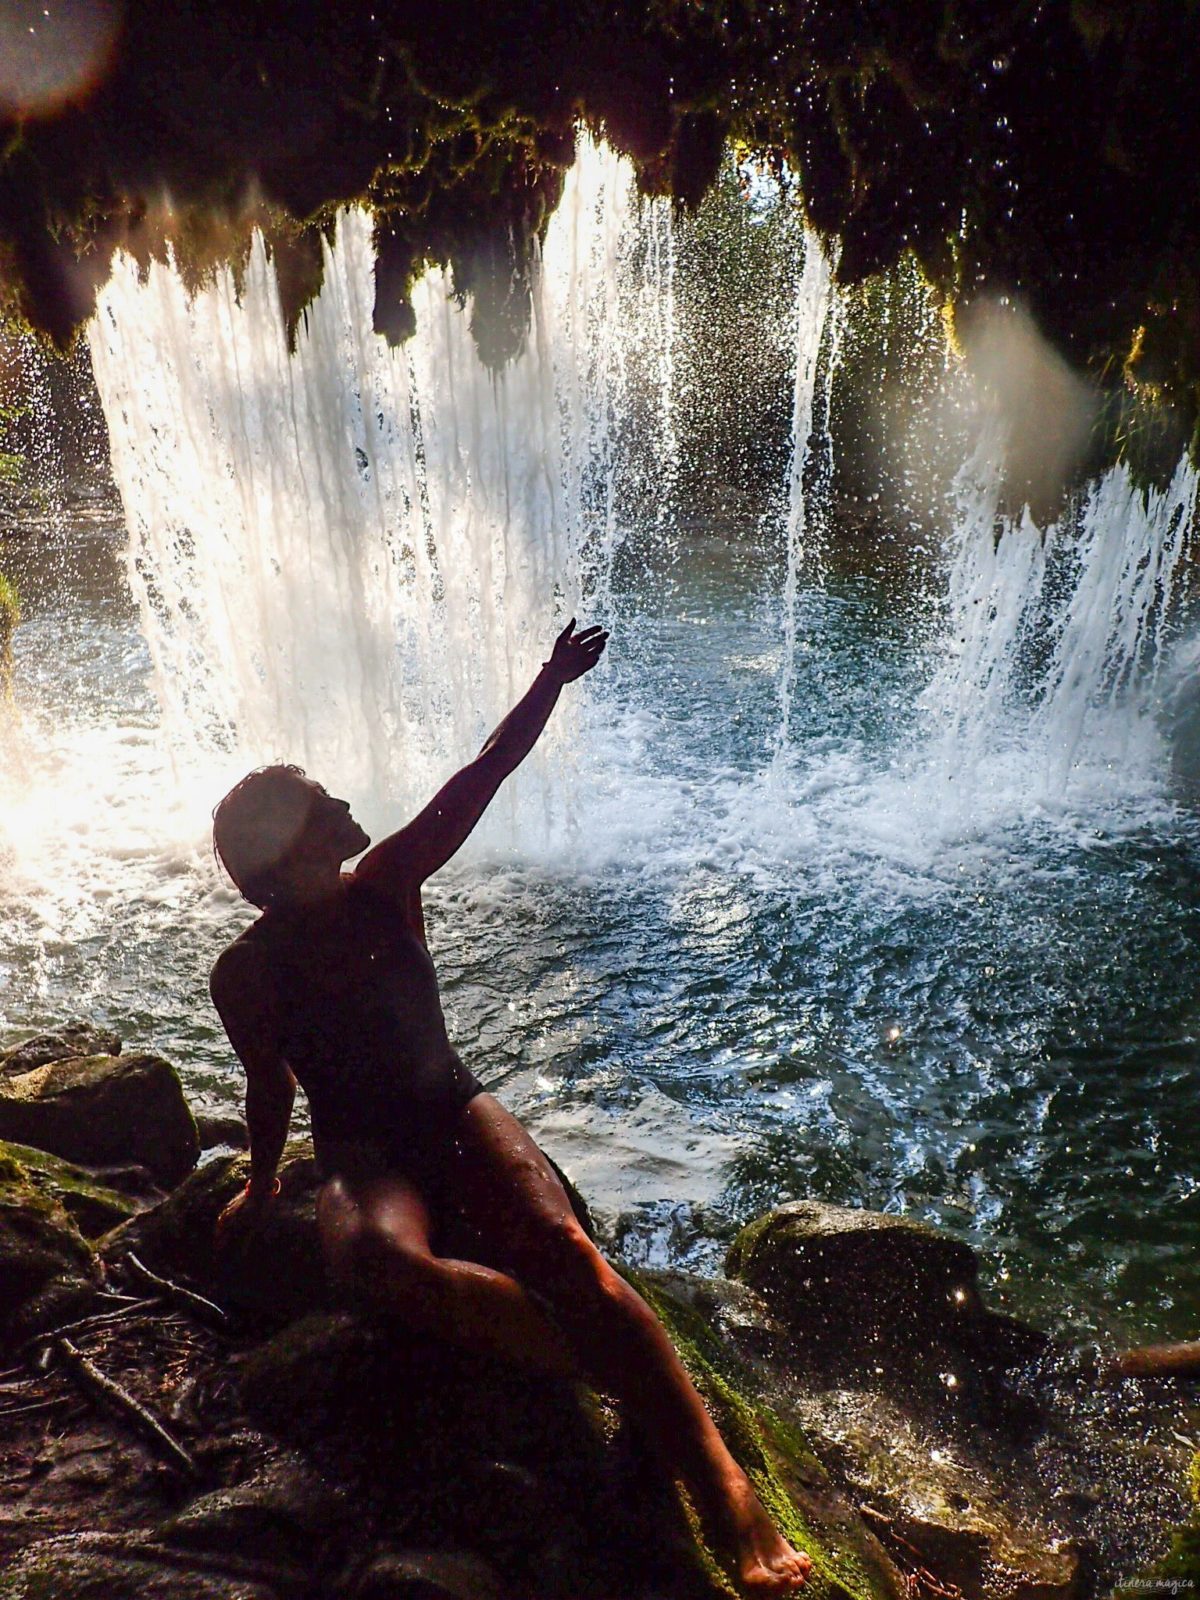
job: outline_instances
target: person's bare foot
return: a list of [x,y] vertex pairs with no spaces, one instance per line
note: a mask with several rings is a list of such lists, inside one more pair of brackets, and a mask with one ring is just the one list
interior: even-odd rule
[[739,1585],[749,1598],[792,1595],[804,1586],[812,1565],[809,1556],[796,1550],[768,1523],[768,1539],[756,1538],[751,1545],[742,1547],[737,1571]]
[[808,1556],[795,1550],[779,1532],[763,1507],[748,1480],[739,1474],[740,1482],[731,1485],[727,1503],[726,1544],[731,1567],[744,1594],[756,1600],[793,1594],[803,1587],[813,1564]]

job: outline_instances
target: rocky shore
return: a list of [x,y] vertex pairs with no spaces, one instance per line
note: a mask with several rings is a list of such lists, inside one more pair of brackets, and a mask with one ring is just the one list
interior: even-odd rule
[[[236,1119],[196,1123],[171,1064],[80,1022],[23,1043],[0,1060],[0,1600],[311,1600],[387,1600],[410,1597],[684,1600],[732,1593],[684,1498],[655,1477],[631,1420],[603,1395],[447,1349],[334,1302],[322,1278],[312,1211],[319,1178],[307,1143],[288,1146],[278,1204],[266,1225],[217,1258],[214,1217],[245,1181],[244,1129]],[[1187,1521],[1198,1420],[1186,1382],[1116,1380],[1096,1354],[1069,1350],[985,1305],[966,1245],[906,1219],[798,1201],[751,1222],[732,1245],[725,1279],[631,1272],[663,1320],[734,1450],[786,1532],[813,1555],[812,1594],[864,1600],[1073,1600],[1122,1586],[1139,1596],[1195,1589],[1200,1523]]]

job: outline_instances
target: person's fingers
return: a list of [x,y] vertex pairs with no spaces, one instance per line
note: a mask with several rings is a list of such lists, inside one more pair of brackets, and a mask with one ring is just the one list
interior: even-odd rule
[[574,642],[579,643],[588,642],[604,632],[603,628],[599,625],[592,625],[580,631],[575,637]]
[[556,642],[563,642],[569,640],[575,627],[576,619],[572,617],[557,637]]

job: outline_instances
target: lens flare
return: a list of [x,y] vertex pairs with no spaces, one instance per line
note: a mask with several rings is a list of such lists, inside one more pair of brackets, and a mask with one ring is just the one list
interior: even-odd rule
[[44,117],[87,97],[108,73],[121,25],[123,9],[118,0],[41,0],[37,3],[9,2],[0,9],[0,114],[23,117]]

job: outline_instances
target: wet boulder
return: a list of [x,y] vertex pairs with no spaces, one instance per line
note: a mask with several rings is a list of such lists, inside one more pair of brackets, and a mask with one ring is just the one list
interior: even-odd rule
[[1159,1559],[1131,1580],[1119,1586],[1117,1593],[1135,1593],[1139,1600],[1175,1600],[1178,1596],[1200,1592],[1200,1451],[1193,1456],[1187,1476],[1188,1515],[1173,1531],[1169,1547]]
[[101,1270],[97,1258],[59,1202],[35,1186],[22,1166],[7,1153],[0,1155],[0,1343],[11,1346],[42,1330],[81,1314],[101,1283]]
[[888,1350],[922,1350],[930,1339],[951,1344],[969,1340],[984,1314],[977,1284],[977,1259],[968,1246],[910,1218],[807,1201],[786,1204],[746,1225],[732,1243],[725,1264],[730,1275],[757,1289],[800,1341],[876,1355]]
[[85,1168],[33,1147],[0,1140],[0,1160],[8,1159],[19,1164],[31,1184],[42,1194],[59,1203],[85,1237],[96,1238],[136,1214],[144,1203]]
[[53,1061],[0,1081],[0,1138],[31,1145],[86,1166],[135,1161],[145,1166],[160,1183],[168,1186],[181,1180],[194,1166],[200,1150],[195,1123],[174,1068],[161,1057],[150,1054],[116,1056],[104,1054]]
[[315,1221],[315,1201],[321,1182],[309,1140],[291,1141],[279,1166],[280,1193],[257,1227],[234,1227],[218,1247],[214,1228],[222,1209],[246,1186],[251,1158],[243,1154],[215,1158],[196,1170],[165,1199],[109,1233],[101,1243],[101,1255],[115,1267],[130,1250],[150,1268],[171,1277],[182,1277],[226,1309],[281,1322],[329,1302]]
[[73,1021],[51,1031],[34,1036],[0,1054],[0,1079],[19,1075],[53,1061],[96,1055],[118,1056],[121,1051],[121,1038],[113,1031],[85,1021]]
[[821,1455],[887,1545],[909,1555],[943,1584],[970,1596],[1007,1596],[1018,1600],[1069,1600],[1089,1587],[1081,1544],[1051,1518],[1030,1458],[1023,1460],[1018,1448],[978,1427],[951,1424],[912,1412],[908,1394],[895,1395],[878,1386],[869,1388],[810,1390],[796,1398],[797,1413]]
[[201,1150],[224,1148],[236,1150],[248,1150],[250,1145],[249,1134],[245,1120],[235,1115],[226,1115],[196,1111],[195,1117]]
[[[277,1600],[274,1588],[256,1578],[198,1567],[191,1570],[144,1539],[84,1532],[43,1540],[26,1547],[0,1574],[0,1600],[99,1600],[215,1600]],[[229,1565],[237,1566],[235,1555]]]

